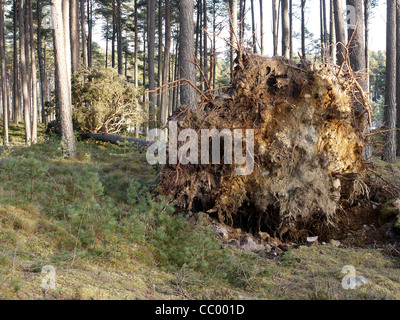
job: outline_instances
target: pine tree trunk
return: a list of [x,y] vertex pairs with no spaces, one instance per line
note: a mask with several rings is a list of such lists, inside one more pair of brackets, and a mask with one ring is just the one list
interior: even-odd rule
[[303,59],[306,59],[306,53],[305,34],[305,12],[306,0],[301,0],[301,45],[302,55]]
[[[163,12],[162,7],[162,0],[158,0],[158,58],[157,79],[157,86],[159,87],[161,86],[163,82],[162,78],[163,74],[163,39],[162,12]],[[157,98],[157,106],[162,109],[162,95],[158,95]],[[162,113],[161,116],[162,118]]]
[[135,10],[134,16],[135,22],[134,21],[135,29],[135,45],[134,43],[135,49],[135,53],[134,70],[134,79],[135,85],[137,88],[139,83],[138,80],[138,7],[137,0],[135,0],[134,6],[135,6],[134,10]]
[[252,26],[252,38],[253,52],[256,53],[257,53],[257,47],[256,42],[257,44],[256,30],[255,19],[255,15],[254,0],[251,0],[251,8]]
[[273,55],[276,56],[278,55],[278,33],[279,29],[278,18],[279,14],[278,13],[278,5],[277,0],[273,0],[272,3],[273,24]]
[[116,14],[116,0],[112,0],[112,33],[111,46],[111,50],[112,68],[115,68],[115,56],[116,58],[115,47],[116,29],[116,19],[117,21]]
[[[203,40],[203,53],[204,65],[203,70],[205,77],[207,80],[208,82],[208,36],[206,31],[204,31]],[[207,0],[204,0],[203,3],[203,29],[206,30],[207,30],[208,26],[207,21],[208,23],[207,12]]]
[[25,136],[25,141],[28,146],[31,142],[31,124],[30,109],[29,98],[28,81],[27,74],[28,76],[27,63],[28,58],[26,54],[26,41],[24,33],[25,29],[25,14],[23,5],[23,1],[19,1],[19,17],[20,39],[20,47],[21,67],[22,91],[24,111]]
[[71,30],[71,52],[72,70],[72,74],[76,73],[79,69],[80,63],[80,56],[79,33],[79,0],[71,0],[70,3],[70,8]]
[[385,132],[383,142],[384,146],[383,151],[383,159],[393,164],[396,160],[396,134],[394,130],[396,126],[396,0],[387,0],[387,32],[386,39],[387,43],[386,54],[386,84],[385,97],[384,120],[385,125],[384,129],[389,131]]
[[330,0],[330,36],[329,38],[330,54],[331,63],[336,64],[336,36],[335,27],[334,8],[334,0]]
[[72,109],[70,103],[71,99],[70,82],[70,74],[67,69],[70,62],[67,61],[69,57],[68,52],[66,49],[65,44],[71,40],[64,38],[70,34],[63,29],[69,30],[68,24],[64,24],[67,19],[62,16],[70,11],[62,8],[60,1],[54,0],[50,0],[53,7],[54,37],[54,44],[55,64],[57,67],[56,80],[57,84],[59,108],[62,139],[62,150],[65,157],[74,157],[77,155],[76,150],[76,143],[73,129],[72,116]]
[[108,46],[110,45],[108,45],[109,39],[109,19],[107,16],[106,21],[106,57],[105,68],[108,68],[108,56],[109,50]]
[[38,0],[37,3],[37,19],[38,23],[37,36],[38,40],[37,49],[39,67],[40,81],[40,93],[41,111],[42,123],[44,123],[46,127],[47,126],[47,122],[45,108],[45,98],[46,92],[45,88],[47,82],[45,76],[45,72],[43,63],[42,48],[42,30],[41,21],[42,23],[41,16],[41,0]]
[[[170,69],[170,60],[171,38],[171,26],[170,7],[169,0],[165,0],[165,53],[164,57],[163,76],[163,80],[164,84],[169,82],[168,76]],[[165,91],[162,96],[162,126],[166,125],[168,116],[168,104],[169,100],[168,96],[170,91]]]
[[237,22],[238,14],[238,0],[231,0],[232,2],[231,15],[232,13],[231,22],[231,36],[230,40],[233,47],[231,47],[230,51],[231,71],[231,80],[232,78],[233,70],[234,66],[234,62],[236,58],[235,54],[235,50],[238,46],[237,40],[238,32],[238,20]]
[[83,65],[88,68],[88,53],[87,42],[86,27],[86,23],[85,4],[85,0],[80,0],[81,21],[82,45]]
[[9,118],[8,114],[7,91],[7,78],[6,61],[5,50],[4,19],[3,2],[4,1],[0,0],[0,45],[1,67],[2,91],[3,116],[3,144],[8,146],[9,141],[8,132],[8,128]]
[[344,60],[344,57],[346,57],[346,45],[345,34],[344,25],[343,12],[342,1],[333,1],[334,7],[335,30],[335,31],[337,47],[336,46],[337,54],[337,64],[341,66]]
[[[396,113],[397,123],[396,128],[400,128],[400,27],[399,29],[400,23],[400,1],[397,1],[396,6],[396,26],[397,24],[396,33],[396,103],[397,101],[396,106],[397,111]],[[397,139],[397,155],[400,155],[400,133],[398,132],[396,133]],[[377,83],[374,87],[378,87]],[[377,82],[377,78],[376,76],[376,80]]]
[[[151,91],[155,89],[155,62],[154,64],[155,56],[155,12],[156,8],[155,3],[156,0],[148,0],[148,16],[149,20],[148,31],[148,66],[149,76],[148,74],[149,82],[149,90]],[[149,100],[150,106],[149,111],[150,121],[155,121],[155,116],[154,112],[155,110],[155,96],[154,92],[149,92]]]
[[117,13],[117,41],[118,61],[118,73],[123,76],[123,61],[122,34],[122,24],[121,17],[122,13],[121,0],[117,0],[117,9],[116,7]]
[[92,21],[93,17],[93,7],[92,0],[88,0],[87,4],[88,6],[88,67],[91,68],[92,68],[92,64],[93,54],[92,50],[93,30],[93,25]]
[[259,3],[260,9],[260,33],[261,51],[261,55],[263,55],[265,54],[264,49],[265,48],[264,41],[264,26],[263,19],[264,21],[263,12],[263,0],[260,0],[260,5]]
[[[196,70],[194,64],[190,62],[193,58],[194,50],[194,22],[193,24],[194,6],[193,1],[189,0],[180,0],[180,34],[179,55],[180,77],[188,80],[194,85],[196,85]],[[180,87],[180,99],[181,105],[190,105],[196,101],[196,92],[194,88],[188,84],[185,84]]]
[[289,5],[288,0],[282,0],[282,51],[282,56],[289,58],[289,50],[290,52],[289,43]]
[[17,43],[18,39],[17,37],[18,11],[18,7],[17,0],[13,0],[13,9],[14,13],[13,20],[13,75],[14,73],[13,80],[13,117],[14,123],[19,123],[21,120],[21,105],[20,101],[19,78],[19,70],[18,47]]
[[289,57],[292,58],[293,54],[293,5],[292,0],[289,0]]
[[32,0],[28,0],[29,12],[29,22],[31,26],[30,31],[30,35],[31,51],[31,62],[32,84],[32,143],[35,144],[37,143],[37,125],[38,121],[37,90],[37,78],[36,61],[34,43],[35,45],[33,28],[34,24],[33,21],[33,17]]

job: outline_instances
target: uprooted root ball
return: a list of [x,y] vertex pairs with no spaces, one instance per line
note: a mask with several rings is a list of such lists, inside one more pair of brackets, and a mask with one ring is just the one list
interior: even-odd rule
[[[357,193],[368,192],[363,181],[364,162],[362,154],[364,143],[363,132],[365,117],[353,107],[352,93],[355,85],[349,79],[337,77],[338,68],[323,64],[303,64],[299,66],[292,61],[282,58],[268,58],[255,55],[242,55],[235,70],[230,94],[221,96],[194,110],[187,111],[178,121],[178,130],[189,128],[199,131],[203,129],[231,129],[254,129],[254,171],[249,175],[235,175],[235,164],[165,165],[162,172],[162,183],[163,193],[171,195],[187,210],[207,212],[216,216],[224,223],[239,226],[254,232],[262,230],[279,236],[296,238],[305,236],[310,230],[317,235],[335,225],[337,209],[342,201],[352,199]],[[225,148],[221,142],[221,155]]]

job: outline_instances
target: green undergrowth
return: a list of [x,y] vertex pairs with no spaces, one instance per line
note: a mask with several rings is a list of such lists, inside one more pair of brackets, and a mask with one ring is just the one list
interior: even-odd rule
[[[0,161],[0,298],[7,299],[255,299],[399,299],[400,277],[398,259],[387,256],[377,250],[306,247],[289,251],[273,259],[267,259],[264,255],[246,252],[220,242],[202,215],[190,218],[180,213],[169,200],[156,195],[159,168],[148,166],[144,152],[123,144],[119,146],[88,141],[78,141],[78,158],[66,160],[62,157],[59,138],[41,136],[37,145],[26,147],[17,143],[1,150]],[[341,269],[346,265],[354,265],[357,271],[373,283],[361,289],[346,291],[341,286]],[[43,291],[41,285],[46,275],[41,273],[48,264],[56,269],[56,288]],[[13,141],[23,142],[23,127],[12,126]]]

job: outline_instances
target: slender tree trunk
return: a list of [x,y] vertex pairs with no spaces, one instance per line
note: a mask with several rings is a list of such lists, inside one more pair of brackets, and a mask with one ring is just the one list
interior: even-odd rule
[[20,39],[20,45],[21,67],[22,87],[22,91],[24,110],[25,134],[25,141],[28,146],[31,142],[31,121],[30,112],[29,95],[27,73],[28,75],[27,64],[27,58],[26,51],[25,46],[26,48],[25,36],[23,31],[25,31],[25,14],[23,5],[23,1],[19,1],[19,17]]
[[123,57],[122,38],[122,20],[121,22],[122,17],[122,13],[121,0],[117,0],[117,9],[116,7],[117,13],[117,41],[118,61],[118,72],[121,76],[123,73]]
[[[65,55],[66,55],[65,59],[66,61],[67,75],[69,82],[67,83],[68,87],[68,91],[71,92],[71,81],[72,75],[71,50],[71,46],[70,23],[70,10],[69,6],[70,2],[68,1],[63,0],[62,3],[62,9],[63,27],[64,37]],[[70,99],[69,104],[72,105],[72,99],[70,94],[69,96]],[[89,68],[91,68],[90,59],[89,61]]]
[[278,33],[279,29],[278,18],[279,17],[278,10],[278,5],[277,0],[272,0],[272,4],[273,24],[273,54],[274,56],[278,56]]
[[3,2],[4,1],[0,0],[0,45],[1,67],[2,91],[3,116],[3,144],[7,146],[9,142],[8,131],[8,124],[9,122],[7,96],[7,78],[6,61],[5,50],[4,19]]
[[[204,64],[203,71],[206,78],[208,81],[208,36],[206,31],[204,31],[203,40],[204,41],[203,48]],[[203,3],[203,29],[207,31],[208,25],[207,4],[207,0],[204,0]]]
[[[217,88],[216,87],[216,67],[217,63],[216,46],[216,0],[213,0],[213,53],[214,57],[213,70],[213,89]],[[245,2],[244,0],[244,4],[243,13],[245,10]],[[243,38],[244,36],[244,26],[243,28]],[[244,20],[242,24],[243,26],[244,24]]]
[[45,89],[46,83],[45,72],[43,63],[42,46],[42,30],[41,21],[42,23],[41,16],[41,0],[37,0],[37,19],[38,23],[37,36],[38,40],[37,41],[37,50],[39,67],[40,79],[40,93],[41,111],[42,123],[44,123],[46,127],[47,126],[47,122],[45,108],[45,96],[46,92]]
[[385,102],[384,114],[385,130],[390,130],[384,133],[384,137],[383,159],[389,162],[394,163],[396,160],[396,134],[394,130],[396,126],[396,10],[396,0],[387,0],[387,30],[386,67],[386,79]]
[[260,33],[261,51],[261,55],[263,55],[265,54],[264,49],[265,49],[264,38],[264,26],[263,19],[264,21],[263,12],[263,0],[260,0],[260,5],[259,3],[260,9]]
[[306,54],[305,34],[305,12],[306,0],[301,0],[301,45],[302,55],[303,59],[307,59]]
[[[180,37],[179,54],[180,76],[183,79],[187,79],[194,85],[196,85],[196,72],[194,64],[190,62],[193,58],[194,50],[194,25],[193,21],[194,5],[192,0],[180,0]],[[181,85],[180,99],[181,105],[190,105],[196,101],[196,92],[194,88],[188,84]]]
[[92,58],[93,54],[92,50],[93,34],[93,25],[92,21],[93,17],[93,5],[92,1],[94,0],[88,0],[87,4],[88,6],[88,67],[91,68],[92,68]]
[[32,143],[35,144],[37,143],[37,125],[38,121],[37,90],[37,78],[36,61],[34,44],[35,44],[34,38],[34,34],[33,25],[34,27],[33,19],[33,15],[32,0],[28,0],[29,10],[29,22],[31,26],[30,31],[30,35],[31,51],[31,62],[32,84]]
[[326,4],[326,0],[322,0],[322,9],[323,17],[322,21],[323,23],[323,29],[324,35],[323,33],[324,45],[324,55],[325,59],[327,58],[328,54],[328,40],[327,21],[327,15]]
[[293,54],[293,5],[292,0],[289,0],[289,57],[292,58]]
[[71,48],[72,74],[76,73],[79,69],[80,63],[80,55],[79,32],[79,0],[70,0],[70,16],[71,22],[70,20],[71,26]]
[[31,49],[30,40],[30,26],[31,28],[29,21],[29,5],[28,1],[30,0],[25,0],[25,8],[24,12],[25,16],[24,20],[25,20],[25,30],[24,34],[25,40],[25,46],[26,66],[27,74],[26,74],[28,86],[28,96],[29,104],[30,116],[31,122],[30,127],[32,130],[32,85],[31,78],[30,57],[30,47]]
[[115,59],[116,55],[115,50],[116,28],[116,19],[117,21],[116,14],[116,0],[112,0],[112,37],[111,42],[112,68],[115,68]]
[[[163,72],[163,39],[162,12],[163,14],[162,5],[162,0],[158,0],[158,58],[157,79],[157,84],[159,88],[163,82],[162,78]],[[162,95],[158,95],[157,98],[157,106],[162,109]],[[162,113],[161,116],[162,118]]]
[[344,23],[343,14],[342,1],[333,1],[334,7],[335,30],[335,31],[337,47],[336,46],[337,54],[337,63],[338,65],[342,65],[344,58],[346,55],[346,43],[345,36]]
[[368,92],[370,91],[369,74],[370,69],[369,62],[369,16],[370,4],[369,0],[364,0],[364,18],[365,28],[364,26],[365,32],[365,67],[367,76],[366,81],[366,87]]
[[325,61],[325,33],[323,21],[323,1],[325,0],[320,0],[320,38],[321,60],[324,61]]
[[282,5],[282,56],[289,58],[289,5],[288,0],[283,0],[281,1]]
[[[157,0],[148,0],[148,15],[149,19],[148,30],[148,54],[149,86],[149,90],[151,91],[155,89],[155,62],[154,64],[155,56],[155,13],[156,9],[155,2]],[[153,92],[149,92],[149,98],[150,106],[149,111],[150,117],[150,121],[155,121],[155,116],[154,112],[155,110],[155,95]]]
[[[170,7],[169,0],[165,0],[165,50],[164,61],[163,76],[163,80],[164,84],[169,82],[168,76],[170,69],[170,60],[171,38],[171,26]],[[168,116],[168,105],[169,99],[168,97],[169,91],[165,91],[162,96],[162,117],[161,121],[163,126],[166,125]]]
[[134,16],[135,22],[134,21],[135,27],[135,42],[134,47],[135,45],[135,49],[134,73],[134,79],[135,85],[137,88],[139,83],[138,80],[138,9],[137,0],[135,0],[134,6],[135,6],[134,10],[135,10]]
[[252,37],[253,41],[252,46],[253,44],[253,49],[254,53],[257,53],[257,47],[256,42],[257,44],[256,34],[256,30],[255,15],[254,0],[251,0],[251,7],[252,25]]
[[86,25],[86,21],[85,4],[85,0],[80,0],[81,21],[82,44],[82,48],[83,64],[86,67],[88,67],[88,51],[87,44]]
[[335,27],[334,8],[334,0],[330,0],[330,35],[329,39],[330,51],[330,58],[333,64],[336,64],[336,36]]
[[107,16],[106,21],[106,57],[105,68],[108,68],[108,54],[109,50],[108,46],[110,45],[108,45],[109,39],[109,19]]
[[[65,24],[66,20],[69,20],[62,16],[70,11],[62,8],[61,1],[51,0],[51,3],[53,8],[52,12],[54,27],[54,45],[55,63],[57,67],[57,75],[56,79],[58,92],[58,98],[62,139],[62,150],[65,157],[74,157],[77,155],[76,148],[76,143],[73,129],[72,116],[72,109],[70,103],[71,99],[70,82],[70,74],[67,69],[70,64],[67,60],[70,58],[66,49],[65,44],[71,40],[64,37],[69,36],[69,26]],[[67,32],[63,30],[67,28]]]
[[231,37],[230,39],[233,46],[230,50],[231,73],[231,81],[233,76],[234,62],[236,58],[235,54],[235,50],[238,46],[237,40],[238,32],[238,20],[237,22],[238,16],[238,0],[231,0],[232,4],[231,13],[232,14],[231,21]]
[[17,0],[13,0],[13,9],[14,13],[13,20],[13,74],[14,72],[13,80],[14,84],[13,85],[13,107],[14,123],[19,123],[21,120],[21,105],[20,100],[19,79],[19,75],[18,77],[19,72],[18,45],[17,31],[18,29],[17,24],[18,26],[18,7]]
[[[400,128],[400,27],[399,29],[400,23],[400,1],[396,1],[396,26],[397,24],[396,33],[396,102],[397,116],[396,114],[397,122],[396,128]],[[397,138],[397,155],[400,155],[400,133],[397,132],[396,136]],[[378,87],[377,83],[375,86],[376,88]],[[376,78],[376,82],[377,82],[377,77],[374,78]]]

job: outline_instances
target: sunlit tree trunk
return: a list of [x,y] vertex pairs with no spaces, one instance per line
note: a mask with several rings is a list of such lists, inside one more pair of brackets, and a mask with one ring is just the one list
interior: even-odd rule
[[23,5],[23,1],[19,1],[19,17],[20,39],[21,75],[22,89],[22,93],[24,109],[25,138],[25,142],[29,145],[31,142],[31,127],[30,106],[29,99],[28,80],[27,76],[28,72],[27,65],[27,61],[28,57],[26,53],[26,48],[25,28],[25,14]]
[[50,0],[53,8],[52,12],[54,27],[54,44],[55,64],[57,68],[56,77],[58,95],[58,99],[62,139],[62,151],[65,157],[74,157],[77,155],[76,148],[76,143],[73,129],[71,99],[70,83],[71,79],[68,70],[70,55],[67,54],[69,50],[67,50],[65,44],[71,40],[64,37],[69,36],[69,24],[65,24],[66,19],[62,14],[68,14],[69,10],[64,9],[64,11],[60,0]]
[[[196,85],[196,70],[194,64],[190,62],[193,58],[194,50],[194,23],[193,19],[194,11],[194,5],[192,0],[180,0],[180,34],[179,55],[180,77],[188,80],[194,85]],[[181,105],[190,105],[196,101],[196,91],[190,84],[185,84],[180,87],[180,99]]]
[[8,116],[7,85],[7,76],[6,65],[5,46],[4,23],[4,19],[3,2],[4,1],[0,0],[0,45],[1,67],[2,93],[3,115],[3,144],[8,146],[9,141],[8,132],[9,114]]
[[383,151],[383,160],[393,163],[396,161],[396,133],[394,130],[396,126],[396,0],[387,0],[387,29],[386,42],[387,40],[386,49],[386,88],[385,93],[384,124],[384,129],[389,131],[384,132],[384,138],[383,142],[384,146]]

